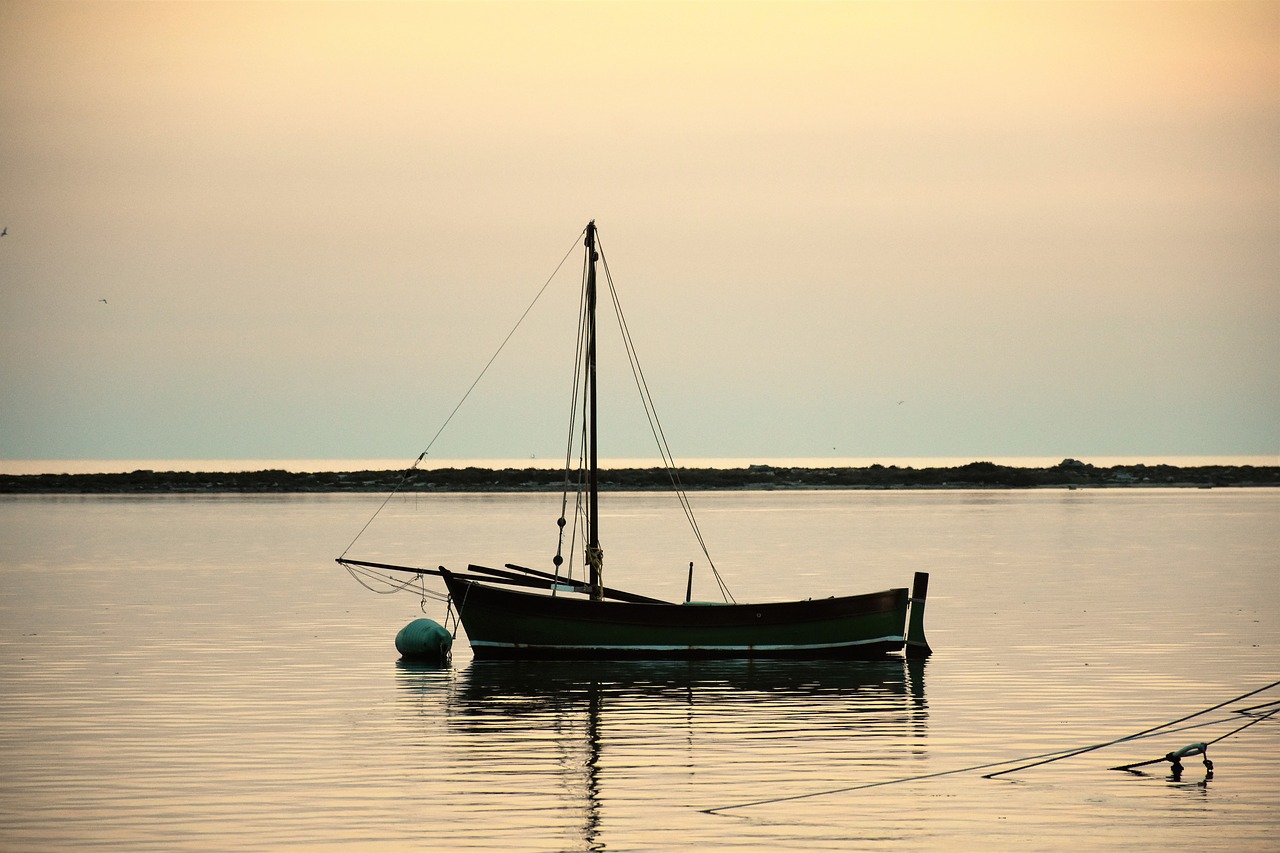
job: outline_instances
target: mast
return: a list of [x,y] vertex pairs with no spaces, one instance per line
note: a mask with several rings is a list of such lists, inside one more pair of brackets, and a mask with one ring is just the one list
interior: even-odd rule
[[596,263],[599,257],[595,244],[595,225],[593,220],[587,224],[585,243],[587,254],[587,281],[586,285],[587,327],[586,367],[587,371],[587,409],[588,478],[587,483],[588,495],[587,528],[588,537],[586,559],[589,569],[589,582],[592,600],[603,600],[602,564],[603,556],[599,540],[597,427],[596,338]]

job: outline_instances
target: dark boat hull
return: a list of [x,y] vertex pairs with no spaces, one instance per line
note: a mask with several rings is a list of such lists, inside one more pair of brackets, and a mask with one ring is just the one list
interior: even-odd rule
[[476,658],[649,659],[713,658],[875,658],[904,649],[909,597],[906,588],[855,596],[775,603],[719,605],[593,601],[575,596],[551,596],[500,588],[443,573]]

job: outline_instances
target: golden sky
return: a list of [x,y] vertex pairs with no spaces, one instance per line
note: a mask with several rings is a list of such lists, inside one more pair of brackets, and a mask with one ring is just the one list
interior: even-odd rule
[[[1280,3],[46,3],[4,2],[0,10],[0,225],[0,359],[0,458],[415,456],[587,221],[596,217],[662,412],[688,439],[687,456],[1280,453],[1280,132]],[[573,328],[571,315],[536,332],[445,456],[554,455],[563,382],[537,395],[527,389]],[[649,455],[640,432],[619,434],[617,456]],[[514,428],[511,410],[538,409]]]

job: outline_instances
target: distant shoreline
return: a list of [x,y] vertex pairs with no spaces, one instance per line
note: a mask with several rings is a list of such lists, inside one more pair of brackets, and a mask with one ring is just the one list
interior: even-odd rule
[[[1269,487],[1280,486],[1280,466],[1226,465],[1185,466],[1138,464],[1103,467],[1068,459],[1052,467],[1032,468],[977,462],[951,467],[917,468],[875,464],[863,467],[798,467],[754,465],[743,468],[676,468],[680,483],[688,490],[951,489]],[[0,494],[156,494],[382,492],[515,492],[559,491],[564,485],[564,473],[554,468],[451,468],[333,472],[293,472],[275,469],[237,472],[190,472],[139,470],[127,473],[0,475]],[[671,477],[664,468],[611,468],[600,472],[600,488],[615,491],[657,491],[671,488]]]

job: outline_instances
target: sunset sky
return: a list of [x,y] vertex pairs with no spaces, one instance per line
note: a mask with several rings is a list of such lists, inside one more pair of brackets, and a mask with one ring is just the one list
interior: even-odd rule
[[[0,459],[412,458],[424,447],[593,217],[676,458],[1280,454],[1280,3],[144,3],[33,3],[0,1],[0,257]],[[445,458],[562,455],[581,258],[575,253],[431,452]],[[654,455],[628,376],[609,368],[604,455]],[[625,357],[608,341],[601,357],[617,368]]]

